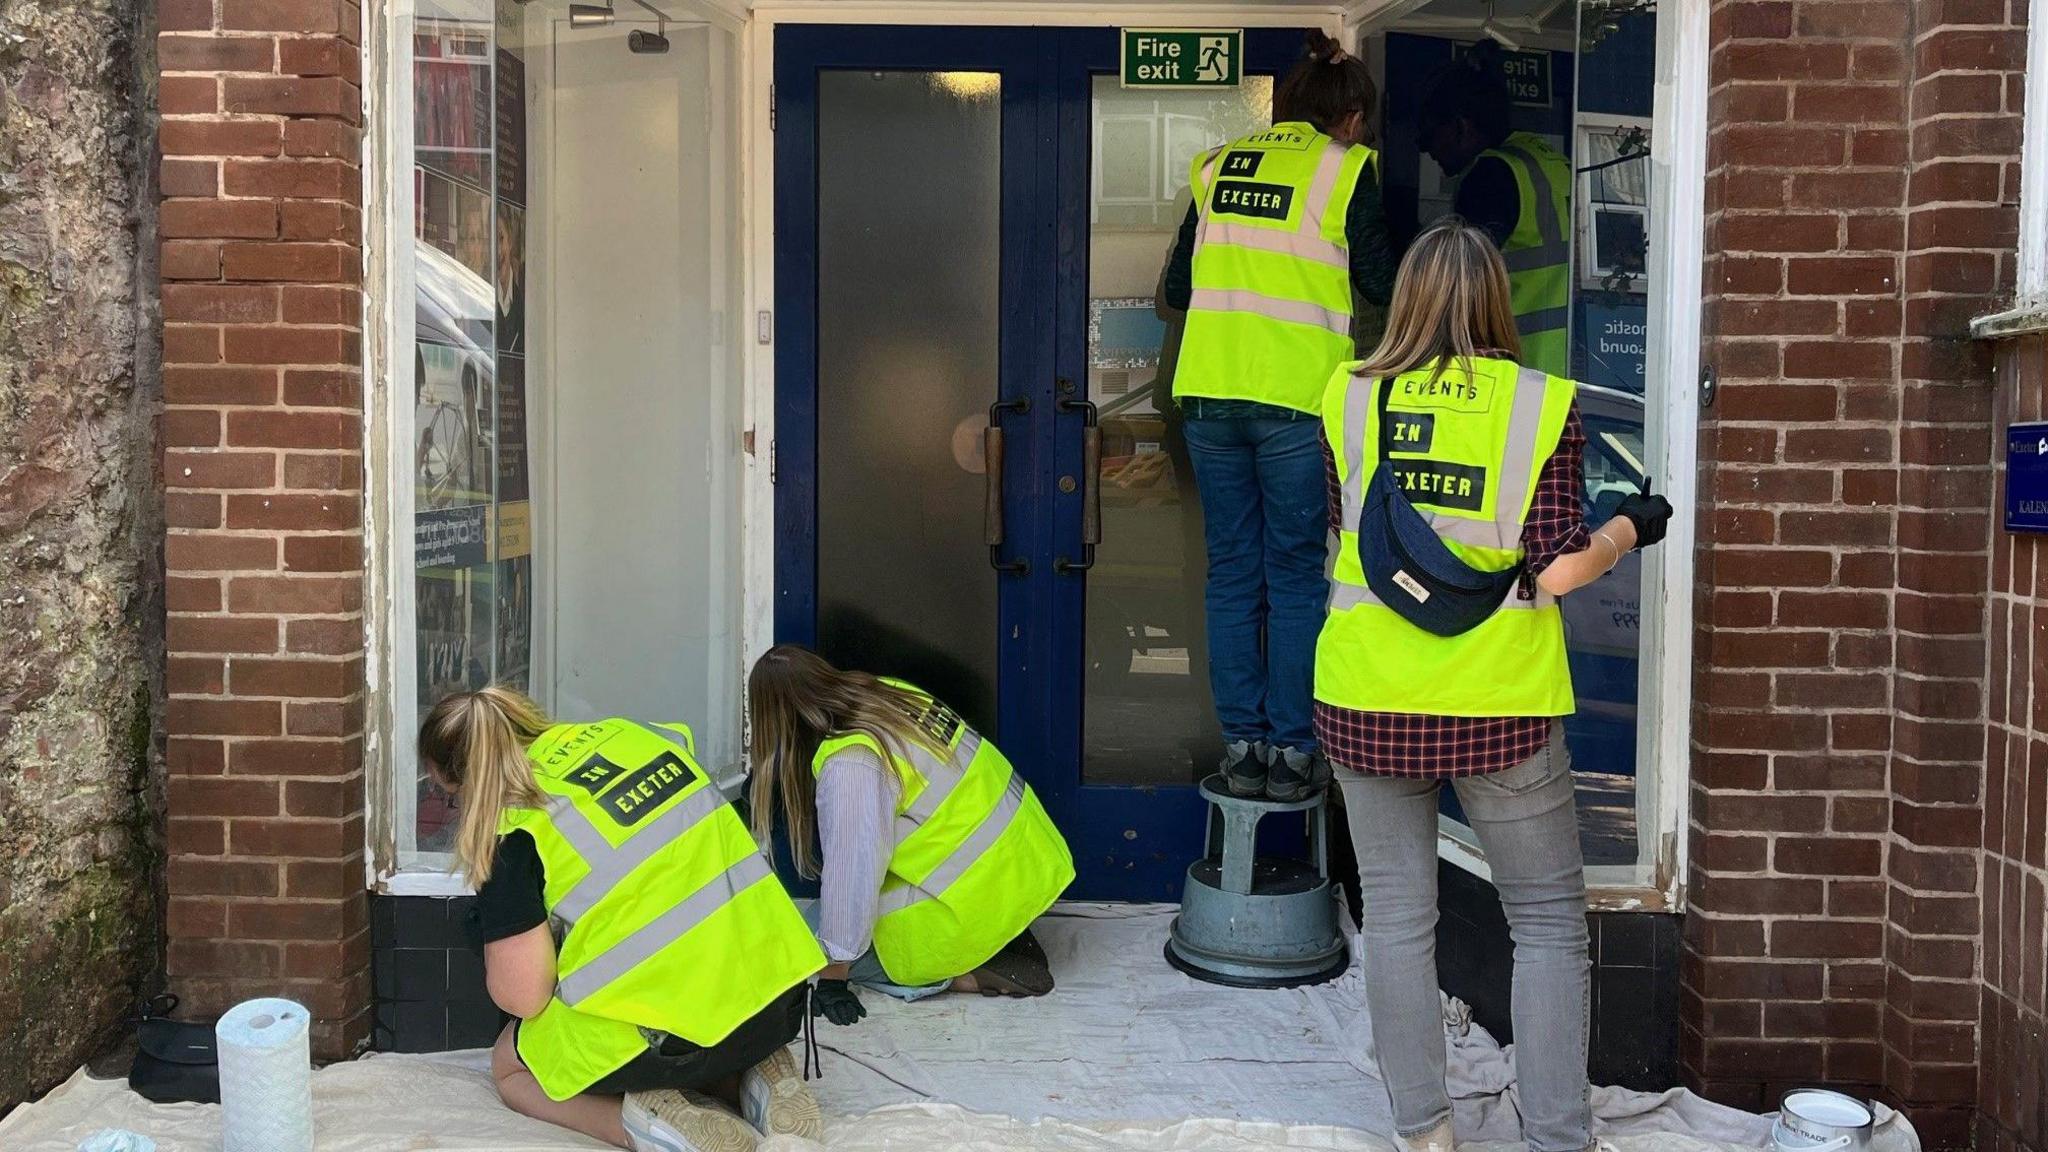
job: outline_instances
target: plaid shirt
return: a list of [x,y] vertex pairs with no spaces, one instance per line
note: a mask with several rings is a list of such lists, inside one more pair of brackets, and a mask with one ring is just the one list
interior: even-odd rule
[[[1338,766],[1372,774],[1416,778],[1451,778],[1500,772],[1533,757],[1547,743],[1553,717],[1458,717],[1358,711],[1316,701],[1314,726],[1325,757]],[[1591,542],[1583,517],[1581,466],[1585,439],[1575,404],[1569,411],[1559,444],[1541,470],[1521,539],[1527,561],[1517,595],[1532,600],[1536,592],[1535,577],[1560,555],[1585,549]],[[1341,529],[1341,489],[1327,436],[1323,441],[1330,528],[1335,532]]]

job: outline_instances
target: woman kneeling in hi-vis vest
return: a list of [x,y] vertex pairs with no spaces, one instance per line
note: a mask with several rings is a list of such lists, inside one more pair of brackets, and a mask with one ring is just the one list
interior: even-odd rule
[[[1629,550],[1661,541],[1672,509],[1661,497],[1630,494],[1614,518],[1590,532],[1582,519],[1581,433],[1573,382],[1522,365],[1506,269],[1483,231],[1452,217],[1425,230],[1399,267],[1385,339],[1370,357],[1333,374],[1323,401],[1331,524],[1341,540],[1316,667],[1317,735],[1339,775],[1362,884],[1366,994],[1398,1133],[1413,1152],[1449,1152],[1454,1147],[1434,949],[1439,791],[1451,784],[1486,854],[1514,940],[1513,1008],[1521,1111],[1530,1152],[1579,1152],[1592,1146],[1587,1074],[1589,966],[1585,887],[1572,775],[1560,719],[1575,709],[1558,598],[1599,579]],[[1468,588],[1493,589],[1453,627],[1419,607],[1432,595],[1473,605]],[[1388,510],[1419,520],[1419,533],[1389,545]],[[1447,560],[1475,579],[1439,584]]]
[[905,1000],[950,990],[1005,996],[1043,996],[1054,985],[1046,957],[1027,930],[1075,878],[1070,851],[1038,800],[1001,752],[930,694],[903,682],[839,669],[808,649],[784,644],[762,655],[748,680],[753,776],[750,807],[756,836],[766,843],[779,811],[798,870],[821,881],[816,932],[830,962],[818,981],[815,1011],[837,1025],[851,1024],[866,1013],[851,985],[860,983]]
[[518,1019],[503,1032],[492,1053],[492,1072],[504,1102],[517,1111],[640,1152],[748,1152],[765,1132],[820,1137],[820,1113],[786,1047],[802,1030],[807,980],[825,964],[808,927],[743,822],[696,759],[687,727],[615,718],[589,723],[552,724],[524,695],[491,687],[443,698],[421,725],[419,751],[425,768],[460,804],[456,860],[477,891],[488,992],[499,1007]]

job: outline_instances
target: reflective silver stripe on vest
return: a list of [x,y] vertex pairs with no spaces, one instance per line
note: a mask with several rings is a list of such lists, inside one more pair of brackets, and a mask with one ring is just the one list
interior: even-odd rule
[[743,857],[675,905],[559,980],[556,996],[571,1007],[597,993],[684,936],[749,887],[772,877],[772,868],[758,851]]
[[[1330,611],[1345,611],[1365,604],[1382,605],[1383,601],[1367,586],[1358,586],[1338,583],[1333,585],[1328,607]],[[1535,600],[1525,600],[1520,597],[1519,591],[1509,594],[1502,602],[1497,610],[1529,610],[1553,607],[1557,599],[1538,587]]]
[[967,769],[982,745],[980,735],[968,729],[949,758],[941,759],[929,748],[921,744],[913,744],[910,750],[910,759],[914,767],[925,779],[925,788],[908,810],[897,817],[895,827],[896,841],[900,843],[932,817],[965,777]]
[[989,814],[968,838],[928,874],[921,883],[883,891],[880,900],[880,913],[887,915],[940,896],[992,847],[1008,828],[1021,807],[1024,795],[1024,782],[1013,769],[1003,794]]
[[1557,214],[1557,204],[1549,178],[1543,166],[1534,155],[1518,144],[1504,141],[1495,151],[1520,164],[1531,187],[1540,242],[1537,246],[1502,253],[1509,272],[1531,271],[1559,264],[1568,264],[1570,259],[1569,247]]
[[[626,841],[614,847],[575,803],[567,797],[551,794],[548,805],[550,820],[590,869],[567,891],[550,912],[572,925],[644,863],[725,805],[724,795],[707,776],[704,784],[631,835]],[[689,751],[680,734],[634,720],[635,727],[662,738],[684,752]]]
[[1568,326],[1569,307],[1556,307],[1516,315],[1516,324],[1519,334],[1526,336],[1564,329]]
[[1300,226],[1303,233],[1318,236],[1322,235],[1323,221],[1332,198],[1348,147],[1331,140],[1326,143],[1311,183]]
[[1201,235],[1206,242],[1276,252],[1306,261],[1349,271],[1349,258],[1344,249],[1307,230],[1293,232],[1216,220],[1202,226]]
[[1524,518],[1524,506],[1529,502],[1534,471],[1538,463],[1535,458],[1547,391],[1547,379],[1541,371],[1522,366],[1517,372],[1515,390],[1496,493],[1494,527],[1497,534],[1495,549],[1519,548]]
[[1323,328],[1349,338],[1353,319],[1346,313],[1330,310],[1308,302],[1277,298],[1242,289],[1197,288],[1192,294],[1189,311],[1244,312],[1280,321]]

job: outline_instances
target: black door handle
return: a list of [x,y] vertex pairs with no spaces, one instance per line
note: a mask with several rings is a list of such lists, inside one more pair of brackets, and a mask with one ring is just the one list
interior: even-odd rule
[[[1092,402],[1062,397],[1058,402],[1058,410],[1064,412],[1080,411],[1083,415],[1082,450],[1083,503],[1081,517],[1082,558],[1078,561],[1062,556],[1055,560],[1055,571],[1061,573],[1085,571],[1093,567],[1102,530],[1100,478],[1102,441],[1098,409]],[[1062,380],[1063,390],[1071,385]]]
[[1004,508],[1004,432],[1000,421],[1003,412],[1028,413],[1029,401],[1026,397],[995,402],[990,406],[984,435],[985,495],[985,541],[989,548],[989,563],[994,570],[1022,575],[1029,572],[1028,560],[1020,559],[1006,561],[1002,559],[1002,547],[1005,541]]

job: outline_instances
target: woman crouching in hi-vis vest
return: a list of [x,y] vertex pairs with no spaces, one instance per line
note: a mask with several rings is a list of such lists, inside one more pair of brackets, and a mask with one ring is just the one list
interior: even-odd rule
[[456,862],[477,891],[488,992],[499,1007],[518,1019],[502,1033],[492,1053],[492,1072],[504,1102],[515,1110],[639,1152],[748,1152],[765,1132],[820,1137],[820,1112],[786,1046],[801,1032],[808,979],[825,964],[807,925],[743,822],[696,760],[688,728],[616,718],[587,723],[552,724],[532,701],[507,688],[489,687],[446,697],[425,718],[418,745],[423,765],[460,804]]
[[1601,577],[1629,550],[1661,541],[1672,509],[1661,497],[1633,493],[1613,519],[1591,531],[1582,519],[1581,449],[1574,382],[1522,366],[1506,268],[1484,231],[1451,217],[1425,230],[1400,264],[1383,343],[1366,361],[1345,366],[1331,378],[1323,405],[1331,520],[1341,539],[1316,667],[1317,734],[1339,777],[1362,882],[1366,994],[1398,1132],[1412,1152],[1449,1152],[1454,1147],[1434,949],[1439,791],[1449,782],[1483,848],[1508,918],[1515,949],[1512,1007],[1525,1138],[1531,1152],[1581,1152],[1592,1145],[1587,1069],[1589,966],[1585,886],[1572,775],[1560,719],[1575,709],[1558,598]]
[[765,844],[780,814],[792,855],[803,875],[821,878],[816,929],[830,963],[816,984],[815,1011],[837,1025],[851,1024],[866,1014],[851,985],[860,984],[908,1001],[950,990],[1019,998],[1047,994],[1054,984],[1046,957],[1028,930],[1075,878],[1070,850],[1033,792],[999,750],[935,697],[904,682],[839,669],[806,648],[783,644],[763,654],[752,671],[748,688],[754,770],[750,804],[755,833]]

